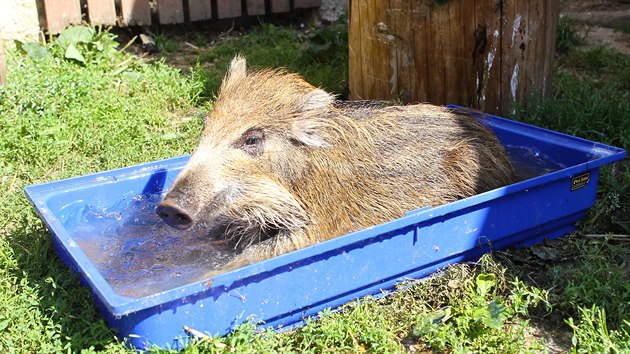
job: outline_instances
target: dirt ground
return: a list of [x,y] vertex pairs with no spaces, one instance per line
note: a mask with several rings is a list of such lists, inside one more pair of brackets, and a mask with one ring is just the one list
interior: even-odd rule
[[[579,28],[585,40],[585,48],[593,48],[603,45],[625,54],[630,55],[630,34],[626,33],[630,28],[630,0],[563,0],[561,3],[561,16],[577,20],[580,24]],[[619,31],[618,28],[625,28],[626,32]]]

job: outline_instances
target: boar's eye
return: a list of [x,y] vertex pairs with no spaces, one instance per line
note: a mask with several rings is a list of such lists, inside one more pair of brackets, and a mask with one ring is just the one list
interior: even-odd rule
[[258,137],[248,137],[246,141],[245,140],[245,145],[247,146],[251,146],[256,145],[260,143],[260,138]]
[[244,151],[253,156],[259,156],[263,152],[263,148],[262,144],[264,139],[264,134],[262,130],[258,129],[250,129],[242,135],[238,145]]

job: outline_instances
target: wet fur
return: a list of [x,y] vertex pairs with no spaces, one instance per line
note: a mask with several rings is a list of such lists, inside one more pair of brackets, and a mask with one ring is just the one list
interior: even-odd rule
[[[396,106],[377,101],[347,102],[335,101],[333,96],[307,83],[297,75],[278,70],[246,71],[244,59],[236,57],[233,62],[202,135],[200,146],[170,192],[193,210],[201,224],[220,215],[226,233],[215,237],[225,237],[242,252],[225,270],[262,260],[402,216],[407,211],[424,206],[436,206],[512,183],[517,179],[503,148],[494,135],[477,120],[441,107],[427,104]],[[242,135],[253,128],[265,133],[264,151],[256,159],[230,149],[237,149]],[[218,197],[219,189],[228,196]],[[222,189],[216,185],[228,185]]]

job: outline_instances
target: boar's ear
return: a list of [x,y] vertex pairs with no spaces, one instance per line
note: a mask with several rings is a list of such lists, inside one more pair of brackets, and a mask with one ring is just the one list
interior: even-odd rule
[[232,60],[227,74],[223,81],[222,86],[225,87],[237,82],[246,77],[246,73],[247,69],[246,64],[246,59],[240,55],[236,55]]
[[293,138],[305,145],[313,147],[328,147],[330,145],[323,136],[323,126],[321,118],[319,116],[318,111],[322,109],[334,101],[334,96],[321,89],[315,89],[306,95],[299,101],[297,109],[302,113],[293,123],[292,128]]
[[299,120],[294,122],[292,128],[292,138],[304,145],[317,148],[322,147],[328,147],[331,145],[326,140],[320,133],[321,128],[317,125],[321,125],[317,121],[308,119],[310,120]]
[[323,108],[330,104],[334,101],[334,96],[325,91],[321,89],[315,89],[310,92],[303,97],[298,103],[298,110],[304,113],[308,113],[308,111],[315,111]]

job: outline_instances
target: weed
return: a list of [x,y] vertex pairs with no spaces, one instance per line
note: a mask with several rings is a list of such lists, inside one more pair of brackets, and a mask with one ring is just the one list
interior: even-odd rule
[[318,353],[339,350],[346,352],[359,352],[363,351],[374,352],[395,352],[398,348],[398,344],[395,340],[395,336],[388,323],[387,318],[380,313],[374,311],[376,301],[368,297],[350,306],[346,306],[341,312],[330,313],[329,309],[320,314],[320,319],[316,322],[309,320],[305,326],[295,331],[294,335],[295,341],[294,345],[301,352],[306,351]]
[[600,233],[607,232],[619,234],[630,234],[630,163],[627,161],[622,161],[613,166],[607,166],[601,169],[599,185],[599,198],[597,199],[595,207],[590,210],[587,217],[580,222],[580,228],[586,233]]
[[[455,280],[451,278],[449,282],[458,289],[457,294],[449,294],[447,302],[439,305],[436,310],[424,312],[418,315],[412,333],[420,342],[424,342],[428,348],[439,351],[476,352],[500,352],[535,351],[544,347],[541,342],[528,340],[530,336],[527,322],[518,318],[528,314],[530,308],[542,304],[549,305],[545,292],[535,288],[529,288],[516,278],[509,282],[505,275],[505,269],[500,267],[488,256],[484,256],[480,262],[481,266],[478,272],[489,264],[499,271],[495,273],[478,273],[474,279],[467,278]],[[446,272],[445,278],[453,276]],[[508,291],[509,285],[513,286]],[[429,280],[429,285],[433,285]]]
[[618,330],[609,330],[607,326],[606,311],[593,304],[590,308],[586,307],[579,307],[579,322],[576,324],[573,318],[569,318],[566,322],[573,330],[572,344],[574,345],[573,353],[626,353],[630,352],[630,332],[630,322],[626,320],[624,326]]
[[193,40],[193,44],[198,47],[203,47],[207,45],[207,38],[203,35],[197,32],[196,32]]
[[592,306],[596,304],[609,314],[608,318],[613,328],[617,328],[625,321],[630,320],[630,285],[626,271],[625,261],[630,254],[625,248],[616,246],[608,242],[587,242],[583,240],[576,241],[580,256],[571,267],[560,265],[552,267],[551,271],[553,282],[558,288],[559,293],[557,307],[575,316],[575,309]]
[[612,26],[616,31],[622,32],[628,34],[630,34],[630,24],[626,23],[628,22],[625,22],[621,23],[617,23]]
[[630,57],[608,48],[604,46],[600,46],[592,49],[582,50],[571,50],[566,60],[566,65],[578,69],[587,70],[596,74],[599,73],[605,73],[609,70],[617,71],[618,68],[626,68],[630,63]]
[[606,20],[602,19],[596,20],[592,20],[579,20],[579,24],[580,23],[590,26],[598,26],[602,27],[611,28],[616,31],[622,32],[630,34],[630,26],[627,22],[622,19],[618,20],[612,20],[614,19]]
[[25,43],[20,41],[16,41],[16,46],[19,51],[34,60],[39,61],[54,56],[84,64],[93,63],[97,64],[104,60],[107,61],[117,57],[115,48],[119,45],[115,40],[116,37],[111,33],[84,26],[70,26],[61,32],[58,37],[51,45],[47,46],[42,45],[36,42],[31,42]]
[[326,63],[330,65],[342,64],[344,56],[339,54],[347,52],[348,42],[348,30],[347,19],[345,16],[340,19],[340,22],[329,26],[312,28],[302,36],[302,46],[300,54],[300,59],[312,62]]
[[622,147],[630,145],[630,93],[620,93],[618,87],[609,84],[603,85],[585,78],[578,78],[572,75],[562,72],[554,77],[555,89],[552,96],[542,101],[530,101],[528,106],[520,109],[511,117],[550,129],[613,145]]
[[558,27],[556,39],[556,49],[559,54],[565,54],[576,47],[584,43],[584,36],[576,29],[575,25],[572,20],[566,17],[560,17],[558,24]]
[[175,52],[179,50],[179,45],[176,39],[172,38],[167,35],[162,33],[157,33],[153,38],[155,42],[156,48],[159,52],[171,53]]

